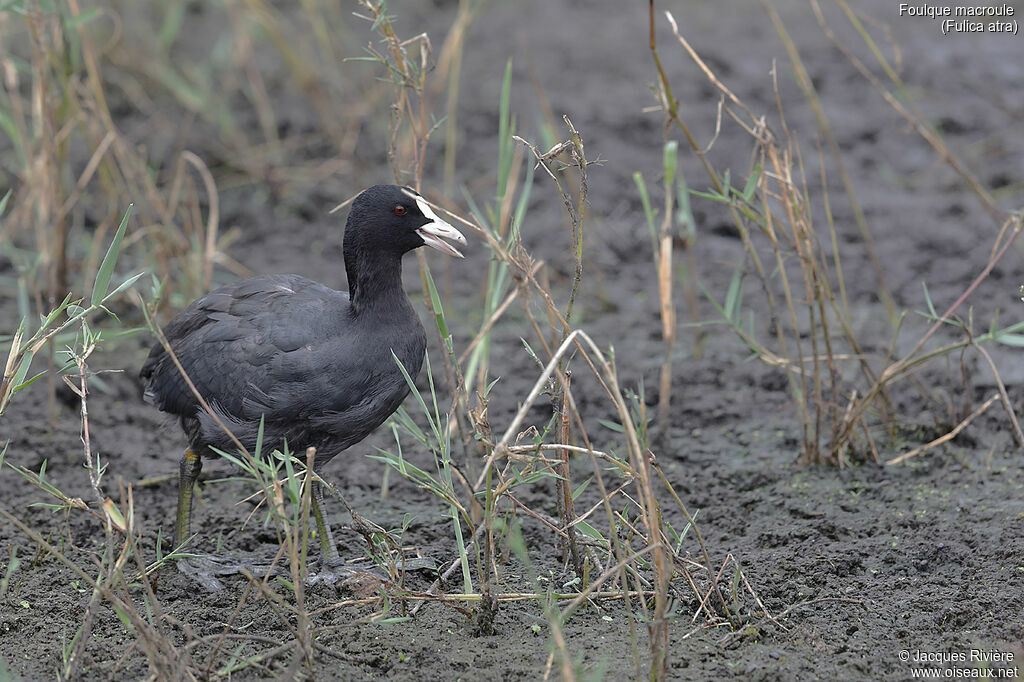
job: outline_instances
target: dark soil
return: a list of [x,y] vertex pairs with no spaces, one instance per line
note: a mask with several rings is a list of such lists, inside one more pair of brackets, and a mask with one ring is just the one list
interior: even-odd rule
[[[765,607],[782,618],[730,639],[728,627],[709,628],[693,602],[678,601],[671,630],[671,679],[910,679],[915,667],[939,670],[945,664],[904,662],[900,653],[969,656],[972,649],[1001,651],[1004,668],[1024,660],[1024,476],[1005,412],[997,402],[956,439],[895,467],[854,452],[849,467],[799,466],[800,428],[783,373],[755,361],[724,326],[706,326],[698,360],[690,328],[682,328],[674,380],[674,420],[656,456],[698,521],[716,568],[732,554]],[[647,231],[632,174],[641,170],[655,192],[661,173],[662,114],[643,111],[652,104],[646,3],[531,0],[487,5],[469,31],[461,82],[458,180],[482,203],[493,193],[500,85],[505,63],[513,57],[512,107],[520,136],[539,141],[540,86],[556,116],[568,113],[600,166],[592,166],[583,287],[576,322],[605,347],[614,345],[622,386],[644,384],[653,407],[661,350],[657,292]],[[926,310],[922,282],[939,310],[951,304],[983,269],[999,227],[960,178],[830,43],[805,2],[777,2],[779,12],[811,73],[866,216],[898,309]],[[855,3],[893,31],[906,86],[952,150],[1007,211],[1020,207],[1024,178],[1024,65],[1019,37],[986,33],[942,35],[938,21],[898,16],[893,2]],[[452,608],[428,606],[408,622],[363,624],[376,607],[347,607],[316,615],[322,644],[348,658],[319,657],[316,679],[540,679],[551,651],[548,626],[537,603],[502,604],[491,636],[475,636],[473,622]],[[367,115],[348,173],[282,197],[254,184],[221,188],[221,225],[243,231],[230,254],[257,272],[299,272],[342,289],[345,283],[340,255],[341,219],[325,211],[363,186],[392,180],[385,155],[386,111],[383,104]],[[107,491],[117,499],[116,482],[133,483],[136,518],[150,541],[170,531],[182,434],[142,401],[137,372],[150,339],[136,336],[93,358],[93,369],[116,369],[89,398],[92,445],[107,465]],[[801,137],[812,201],[821,203],[814,116],[796,83],[783,46],[761,6],[730,0],[714,3],[665,3],[696,50],[746,105],[779,127],[771,70],[774,61],[789,128]],[[0,523],[0,557],[15,549],[21,563],[0,606],[0,661],[23,680],[53,679],[90,596],[82,581],[6,521]],[[883,462],[944,433],[995,392],[993,374],[977,352],[937,359],[893,390],[897,432],[875,434]],[[446,565],[455,554],[450,519],[437,499],[394,476],[387,501],[379,497],[384,465],[366,456],[393,443],[385,429],[334,461],[327,472],[357,511],[388,529],[413,519],[403,539]],[[77,399],[59,390],[55,422],[48,417],[46,381],[39,381],[0,420],[7,462],[37,471],[45,459],[48,479],[70,495],[92,500],[82,459]],[[171,569],[159,578],[158,592],[174,642],[220,633],[230,621],[239,632],[268,638],[237,650],[245,657],[291,637],[268,602],[252,597],[236,615],[245,582],[231,577],[222,592],[208,594]],[[883,354],[894,332],[878,299],[878,284],[830,158],[829,187],[856,332],[871,353]],[[611,604],[577,613],[565,627],[570,650],[582,667],[614,680],[636,676],[628,612]],[[99,550],[104,531],[87,513],[55,514],[34,504],[47,496],[8,468],[3,473],[0,503],[90,572],[89,554]],[[201,485],[194,518],[208,550],[219,537],[226,551],[272,555],[276,537],[245,518],[252,508],[233,504],[248,492],[239,484]],[[502,431],[538,374],[518,338],[529,334],[518,312],[495,330],[491,424]],[[744,249],[719,204],[695,198],[697,274],[706,289],[721,300]],[[572,271],[560,197],[539,172],[523,234],[527,247],[548,263],[554,291],[567,292]],[[702,146],[714,136],[717,95],[658,16],[659,49],[684,115]],[[104,606],[90,636],[83,679],[144,679],[151,673],[133,632]],[[959,311],[984,331],[999,311],[1003,325],[1020,318],[1021,250],[1015,247]],[[457,345],[471,338],[487,251],[471,241],[465,261],[439,264]],[[390,2],[404,36],[426,30],[440,46],[459,3]],[[727,118],[710,154],[718,168],[731,168],[740,187],[749,168],[752,140]],[[260,61],[281,125],[308,132],[310,113],[294,102],[273,56]],[[171,151],[179,141],[146,123],[156,114],[122,103],[117,124],[133,143]],[[179,50],[203,55],[221,16],[193,7]],[[988,346],[1018,413],[1024,377],[1012,348]],[[197,123],[184,144],[223,176],[216,132]],[[581,379],[577,390],[589,426],[613,416],[598,387]],[[329,502],[340,541],[359,557],[363,548],[339,505]],[[239,680],[289,675],[287,655],[237,673]],[[895,348],[897,357],[910,350],[928,324],[911,311]],[[681,168],[694,190],[708,186],[700,165],[682,140]],[[16,327],[16,304],[8,290],[0,301],[0,333]],[[770,319],[750,279],[747,294],[763,339]],[[556,581],[562,570],[555,546],[534,569]],[[316,586],[308,596],[311,611],[337,602],[335,590]],[[428,162],[424,188],[429,194],[441,185],[440,152]],[[352,56],[372,37],[362,23],[352,23]],[[544,557],[539,533],[527,537],[533,556]],[[415,259],[409,259],[405,283],[416,293]],[[646,656],[646,628],[636,623],[637,649]],[[426,452],[406,451],[406,458],[432,467]],[[543,488],[529,501],[552,513]],[[890,59],[895,55],[880,30],[871,29]],[[0,254],[0,275],[13,276],[11,262]],[[206,468],[219,476],[231,469],[213,461]],[[325,147],[300,146],[313,160]],[[701,305],[702,319],[715,319],[711,305]],[[356,63],[344,67],[365,74],[372,66]],[[829,21],[846,25],[830,4]]]

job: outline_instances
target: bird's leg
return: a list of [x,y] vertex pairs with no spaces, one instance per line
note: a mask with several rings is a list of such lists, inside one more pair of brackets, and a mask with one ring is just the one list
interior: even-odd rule
[[327,524],[324,512],[324,484],[316,480],[313,484],[311,502],[316,521],[321,551],[319,565],[316,571],[309,574],[306,581],[312,584],[325,584],[332,585],[357,573],[345,565],[338,552],[330,526]]
[[319,481],[314,481],[312,491],[312,502],[317,528],[321,550],[321,566],[325,567],[338,562],[339,556],[330,526],[326,521],[323,509],[324,505],[324,484]]
[[[280,567],[276,567],[265,561],[255,560],[243,560],[202,554],[177,559],[177,565],[181,573],[195,580],[212,592],[224,589],[220,577],[237,574],[245,570],[261,578],[282,572]],[[183,455],[180,462],[177,516],[173,541],[176,548],[191,536],[190,522],[194,486],[202,469],[202,458],[190,448]]]
[[175,549],[191,536],[190,527],[192,501],[194,485],[202,469],[202,458],[190,448],[186,450],[180,461],[177,515],[173,543]]

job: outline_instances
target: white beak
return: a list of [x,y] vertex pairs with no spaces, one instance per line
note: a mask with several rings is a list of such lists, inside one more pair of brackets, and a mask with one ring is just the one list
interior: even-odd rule
[[421,197],[416,196],[414,198],[422,214],[431,221],[423,225],[416,230],[417,234],[421,237],[426,245],[454,257],[463,258],[463,254],[454,247],[442,239],[449,239],[463,245],[467,243],[465,238],[460,232],[447,222],[440,218]]

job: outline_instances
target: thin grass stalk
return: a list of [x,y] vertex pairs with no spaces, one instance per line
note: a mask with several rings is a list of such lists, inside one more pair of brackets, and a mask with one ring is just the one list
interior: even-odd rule
[[[819,445],[816,432],[812,432],[811,427],[812,422],[806,400],[808,393],[806,374],[803,370],[805,359],[800,340],[801,336],[795,310],[796,306],[789,282],[789,275],[785,263],[785,252],[775,229],[775,219],[770,210],[764,213],[764,226],[771,243],[781,286],[792,332],[794,336],[793,342],[797,359],[796,366],[800,370],[795,372],[792,365],[787,365],[787,375],[797,408],[799,410],[802,435],[803,457],[806,461],[817,461]],[[776,339],[784,358],[790,358],[782,326],[775,325]],[[762,205],[768,206],[770,197],[767,178],[762,177],[761,194]],[[762,154],[771,153],[763,149]]]
[[[793,331],[799,356],[802,383],[805,377],[804,362],[809,359],[812,367],[811,376],[813,385],[814,421],[809,444],[805,439],[804,454],[806,462],[820,462],[824,403],[822,389],[821,354],[819,350],[819,336],[824,336],[828,354],[827,360],[830,368],[833,364],[826,313],[814,307],[820,300],[820,289],[827,276],[823,264],[817,261],[815,245],[816,239],[808,210],[809,200],[806,188],[806,179],[803,175],[803,193],[799,190],[793,175],[794,155],[802,172],[802,160],[798,143],[789,128],[781,102],[777,80],[777,68],[772,68],[773,86],[786,145],[775,144],[775,139],[766,147],[777,188],[776,196],[782,205],[790,231],[792,248],[798,255],[801,275],[803,280],[811,346],[811,358],[804,358],[800,344],[801,333],[794,323]],[[803,382],[801,396],[807,400],[807,387]],[[788,287],[788,273],[783,272],[784,286]],[[772,209],[764,203],[764,213],[770,215]],[[761,178],[768,180],[768,172]]]
[[[313,474],[316,455],[316,447],[306,448],[305,470],[303,476],[299,515],[299,521],[297,529],[286,523],[284,527],[290,530],[292,540],[289,544],[289,552],[295,604],[297,639],[307,669],[310,675],[314,675],[314,661],[312,645],[314,626],[310,618],[306,605],[305,585],[307,573],[310,529],[310,514],[312,502]],[[321,546],[326,542],[326,538],[320,538]],[[325,564],[322,570],[329,570]]]
[[[48,22],[41,10],[37,7],[26,15],[32,46],[32,108],[36,131],[42,141],[41,154],[36,160],[32,181],[39,183],[41,199],[35,206],[35,221],[38,247],[43,256],[47,274],[47,295],[52,306],[54,296],[67,290],[67,247],[68,223],[61,215],[53,216],[52,212],[64,204],[63,175],[60,169],[65,167],[68,139],[65,129],[71,122],[64,117],[74,117],[75,112],[70,110],[73,102],[68,93],[68,82],[50,85],[50,78],[59,78],[60,74],[50,72],[48,55],[55,49],[63,53],[63,27],[60,22]],[[57,34],[60,45],[48,45],[43,37],[51,31]],[[56,112],[51,105],[51,95],[58,92],[62,95]],[[55,388],[51,380],[50,387],[51,395]]]
[[475,625],[478,633],[488,636],[495,634],[494,621],[498,612],[498,601],[494,595],[494,591],[500,580],[496,564],[496,548],[494,531],[497,497],[494,490],[493,471],[489,473],[484,497],[485,501],[483,519],[483,547],[478,546],[478,569],[480,580],[481,603],[475,614]]
[[[461,415],[468,412],[468,398],[464,375],[455,354],[453,334],[448,326],[441,300],[426,259],[421,257],[421,278],[427,303],[434,313],[436,330],[444,353],[442,357],[451,397],[448,411],[449,425],[461,434],[463,430]],[[465,455],[467,438],[460,438],[459,443],[463,446]]]
[[458,139],[457,118],[463,56],[466,36],[473,20],[475,11],[480,5],[472,0],[459,0],[459,5],[451,28],[442,47],[438,63],[438,69],[441,74],[447,74],[447,87],[445,111],[445,134],[443,172],[443,193],[446,198],[451,198],[454,186]]
[[689,189],[681,169],[678,173],[678,198],[677,221],[683,229],[683,236],[686,253],[687,264],[683,282],[684,293],[693,331],[693,358],[699,360],[702,356],[702,333],[698,325],[700,318],[700,312],[698,302],[698,293],[699,289],[696,250],[697,233],[695,220],[690,207]]
[[716,173],[687,127],[681,120],[678,110],[678,101],[674,96],[660,59],[656,46],[655,29],[655,17],[654,0],[649,0],[649,46],[659,78],[658,84],[661,89],[662,102],[666,115],[667,122],[676,123],[703,165],[707,174],[715,185],[716,191],[722,189]]
[[[82,350],[72,354],[78,372],[79,384],[75,386],[68,376],[62,375],[65,381],[79,397],[82,432],[83,455],[89,472],[91,486],[101,508],[104,508],[104,496],[100,486],[99,468],[93,466],[93,461],[89,431],[88,405],[86,380],[87,374],[87,359],[95,349],[95,345],[83,323]],[[84,617],[71,653],[67,658],[63,672],[65,680],[73,677],[76,673],[93,627],[101,591],[94,589],[91,593]],[[112,551],[112,526],[110,514],[104,514],[105,544],[104,559],[107,559]],[[101,574],[96,581],[109,580],[109,575]]]
[[1001,394],[997,392],[991,396],[977,409],[965,418],[950,431],[924,445],[915,448],[903,454],[886,461],[886,465],[893,465],[902,463],[925,452],[953,439],[969,425],[972,421],[983,413],[997,400],[1001,398]]
[[573,308],[583,276],[583,246],[585,209],[589,190],[587,176],[587,167],[588,163],[585,153],[582,137],[573,125],[568,116],[563,115],[563,120],[570,133],[570,152],[573,164],[577,168],[579,176],[577,202],[574,207],[565,195],[567,213],[570,217],[572,225],[572,236],[574,248],[574,277],[565,315],[566,322],[571,320]]
[[[860,370],[868,382],[873,382],[878,378],[863,353],[859,342],[851,326],[844,272],[839,253],[839,242],[830,202],[830,197],[824,161],[824,154],[820,144],[816,141],[819,161],[823,208],[829,231],[831,251],[831,262],[839,290],[838,304],[828,276],[822,282],[836,318],[841,326],[844,338],[850,343],[851,349],[859,359]],[[882,398],[883,422],[889,422],[892,408],[887,392],[882,391]],[[832,443],[837,443],[839,430],[845,421],[844,417],[833,424]],[[824,246],[819,243],[821,263],[827,268],[828,257],[824,254]],[[899,330],[903,317],[902,313],[896,317],[895,329]],[[833,395],[838,395],[839,388],[833,381]],[[826,336],[826,342],[831,344],[831,339]],[[896,340],[894,335],[890,352]],[[832,373],[834,379],[837,371],[833,369]]]
[[[576,573],[581,579],[584,574],[582,559],[577,546],[577,532],[575,526],[576,514],[574,506],[571,474],[570,469],[570,450],[563,449],[558,452],[560,457],[559,478],[555,480],[560,494],[556,496],[565,534],[562,543],[562,562],[570,562]],[[570,444],[569,396],[571,381],[571,373],[564,372],[564,383],[563,400],[559,413],[559,442]]]
[[217,253],[217,242],[219,222],[219,196],[215,182],[205,163],[196,155],[189,151],[184,151],[181,155],[182,161],[194,167],[199,174],[203,182],[209,204],[201,269],[202,275],[202,286],[204,290],[209,290],[212,285],[212,269]]
[[[761,0],[762,4],[783,44],[794,70],[797,82],[811,107],[818,125],[834,160],[856,224],[873,269],[878,286],[877,291],[885,306],[888,319],[893,319],[896,313],[895,303],[886,281],[884,270],[878,258],[868,224],[851,178],[846,169],[841,152],[814,86],[797,49],[774,8],[765,1]],[[844,296],[844,310],[848,310]]]
[[[825,431],[825,424],[838,425],[835,360],[832,342],[832,332],[825,303],[827,292],[826,282],[829,276],[825,261],[818,258],[820,250],[810,208],[810,198],[798,139],[793,139],[787,125],[786,130],[787,140],[786,159],[789,164],[787,168],[787,179],[794,201],[791,209],[787,203],[787,211],[792,211],[801,237],[800,249],[811,267],[804,274],[810,295],[806,298],[812,335],[813,371],[817,422],[816,431],[819,442]],[[829,452],[830,460],[841,467],[844,462],[835,458],[835,450]],[[828,380],[832,390],[827,400],[824,393],[825,380]],[[794,161],[799,175],[799,186],[792,176]]]
[[[465,365],[468,359],[479,344],[486,343],[493,325],[500,319],[511,305],[515,302],[519,295],[521,290],[520,288],[515,288],[506,297],[504,301],[486,318],[484,323],[481,328],[459,356],[457,362],[459,366]],[[533,264],[531,274],[535,274],[543,265],[542,261]]]
[[[506,64],[499,104],[499,132],[496,200],[498,205],[493,227],[495,240],[510,246],[519,237],[513,222],[512,202],[517,186],[518,171],[522,163],[522,154],[514,139],[515,123],[510,111],[510,99],[512,64],[510,59]],[[485,324],[472,345],[480,342],[479,351],[471,355],[466,371],[471,383],[467,385],[467,392],[487,385],[490,359],[490,343],[489,324]],[[484,320],[494,320],[499,298],[506,291],[509,272],[507,264],[500,260],[490,260],[484,295]],[[522,214],[532,186],[532,171],[527,173],[519,202],[514,214],[517,225]],[[473,211],[483,227],[488,227],[489,222],[478,211]]]
[[[813,221],[810,209],[811,202],[802,155],[797,141],[793,147],[801,181],[800,192],[803,220],[806,231],[807,251],[815,266],[813,273],[814,277],[815,304],[820,322],[821,345],[825,346],[823,356],[815,349],[818,399],[822,400],[820,385],[825,381],[817,368],[824,359],[829,389],[829,399],[823,403],[827,410],[826,418],[831,430],[829,439],[830,447],[829,457],[833,463],[843,466],[845,461],[838,450],[834,447],[835,437],[842,422],[838,401],[840,394],[839,371],[836,365],[836,354],[833,344],[833,333],[828,312],[830,307],[839,316],[838,306],[829,283],[830,275],[823,245],[817,238],[813,228]],[[856,347],[856,340],[851,338],[851,345]],[[819,434],[822,428],[819,424]]]
[[[782,264],[782,252],[776,251],[790,312],[792,329],[801,369],[806,359],[811,361],[812,370],[811,375],[812,385],[810,394],[805,380],[805,373],[801,372],[801,395],[806,399],[810,395],[814,403],[814,421],[810,422],[810,415],[804,406],[804,414],[811,431],[804,444],[804,460],[813,464],[821,460],[820,444],[823,402],[820,365],[819,336],[827,331],[824,319],[817,316],[814,304],[818,299],[818,283],[821,278],[813,250],[811,227],[807,222],[801,199],[791,175],[793,162],[790,154],[794,144],[787,139],[788,144],[784,150],[771,145],[767,151],[774,173],[779,195],[791,233],[792,244],[798,255],[807,306],[811,352],[810,358],[804,358],[800,340],[801,332],[797,325],[792,296],[789,290],[788,274]],[[766,211],[766,216],[771,216],[770,211]]]
[[73,354],[73,360],[77,368],[78,380],[77,388],[67,375],[64,378],[67,385],[79,396],[81,429],[81,438],[83,446],[83,454],[87,468],[89,472],[90,483],[97,502],[102,506],[104,502],[104,495],[100,485],[100,480],[102,469],[98,461],[94,465],[91,444],[88,408],[88,391],[87,382],[88,372],[87,363],[88,359],[96,349],[96,341],[83,321],[83,345],[81,351]]
[[1013,428],[1012,433],[1015,441],[1019,447],[1024,448],[1024,433],[1017,418],[1011,401],[1007,392],[1006,387],[1000,375],[990,354],[979,344],[973,344],[975,349],[982,355],[989,367],[993,375],[994,380],[997,385],[998,392],[1005,410]]
[[[846,172],[836,143],[799,55],[774,10],[766,5],[766,9],[787,47],[790,57],[798,71],[799,81],[815,111],[819,127],[825,134],[841,173],[845,190],[855,214],[861,216],[857,221],[870,257],[877,271],[881,266],[876,262],[873,244],[861,211],[860,206]],[[842,305],[838,306],[832,293],[827,272],[827,262],[820,244],[821,256],[819,262],[821,273],[818,282],[842,326],[844,335],[857,355],[861,355],[861,350],[849,322],[849,309],[830,205],[823,157],[819,146],[819,157],[822,161],[821,167],[822,189],[825,205],[825,211],[832,241],[833,261],[836,273]],[[833,387],[833,395],[837,395],[835,357],[831,349],[831,334],[824,327],[823,337],[827,350],[826,354]],[[778,112],[788,140],[790,135],[777,85],[777,72],[773,69],[773,80]],[[841,420],[836,415],[837,406],[831,400],[830,417],[833,430],[830,441],[834,445]],[[892,301],[883,279],[878,278],[881,288],[880,295],[892,317]],[[875,381],[875,374],[865,358],[861,357],[861,369],[868,381]],[[789,149],[796,149],[796,159],[803,175],[803,161],[798,148],[790,142]],[[882,410],[891,409],[891,404],[887,394],[882,392]],[[823,306],[819,306],[822,324],[828,325],[828,316]],[[844,447],[832,447],[831,453],[833,460]],[[804,196],[808,196],[805,178],[804,183]]]

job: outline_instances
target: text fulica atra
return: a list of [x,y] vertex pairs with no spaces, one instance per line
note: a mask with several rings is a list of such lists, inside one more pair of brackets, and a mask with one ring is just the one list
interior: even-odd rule
[[[349,290],[343,293],[296,274],[259,276],[226,285],[193,302],[165,327],[164,334],[186,373],[217,416],[250,451],[254,450],[261,418],[264,423],[263,452],[282,449],[286,442],[293,453],[315,446],[317,468],[371,433],[395,411],[410,390],[391,352],[414,378],[421,368],[426,342],[425,331],[402,286],[401,259],[406,252],[425,245],[461,259],[462,254],[443,239],[466,243],[460,232],[438,217],[414,190],[390,185],[377,185],[362,192],[353,202],[344,232],[343,251]],[[155,344],[141,370],[146,401],[179,418],[190,445],[181,460],[174,544],[178,545],[190,535],[192,489],[211,446],[231,453],[237,447],[203,408],[161,344]],[[318,484],[314,487],[313,508],[321,538],[322,561],[326,564],[339,558],[331,532],[322,515],[323,490]]]

